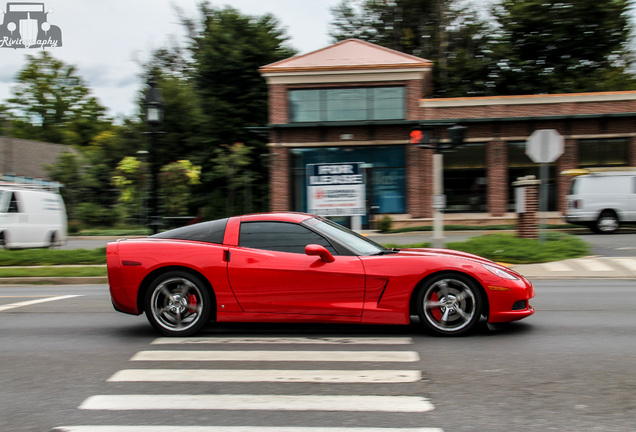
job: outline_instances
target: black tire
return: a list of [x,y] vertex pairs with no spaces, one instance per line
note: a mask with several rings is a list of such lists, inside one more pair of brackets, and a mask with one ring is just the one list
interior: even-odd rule
[[5,248],[7,248],[6,243],[5,233],[4,232],[0,232],[0,247]]
[[57,239],[57,235],[54,231],[53,233],[51,233],[49,240],[48,248],[53,248],[58,245]]
[[464,334],[472,330],[480,320],[482,308],[482,300],[480,292],[474,281],[463,275],[456,273],[442,273],[427,281],[420,289],[417,299],[417,311],[422,325],[435,334],[447,336],[456,336]]
[[620,226],[620,222],[616,213],[612,211],[607,210],[602,212],[596,221],[593,226],[593,231],[598,233],[607,234],[611,234],[616,232]]
[[209,322],[213,304],[208,288],[199,277],[184,271],[171,271],[157,277],[151,284],[145,296],[145,313],[148,320],[153,327],[165,336],[179,336],[184,337],[193,335],[202,329]]

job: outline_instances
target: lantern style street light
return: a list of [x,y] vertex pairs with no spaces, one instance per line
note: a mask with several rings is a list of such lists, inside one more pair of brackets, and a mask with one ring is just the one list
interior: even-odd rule
[[149,216],[148,224],[153,234],[157,233],[161,224],[161,218],[159,213],[158,198],[157,194],[158,190],[158,170],[157,145],[157,137],[160,125],[163,119],[163,101],[161,93],[155,80],[151,78],[148,83],[149,88],[146,93],[144,104],[146,121],[149,126],[150,143],[149,148],[149,159],[151,176],[150,183]]

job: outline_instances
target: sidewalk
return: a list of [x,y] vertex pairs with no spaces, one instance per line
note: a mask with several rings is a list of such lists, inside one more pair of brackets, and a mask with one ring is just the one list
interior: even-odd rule
[[595,278],[599,279],[608,278],[636,278],[636,257],[591,257],[579,258],[540,264],[523,264],[511,265],[510,267],[530,279],[591,279]]

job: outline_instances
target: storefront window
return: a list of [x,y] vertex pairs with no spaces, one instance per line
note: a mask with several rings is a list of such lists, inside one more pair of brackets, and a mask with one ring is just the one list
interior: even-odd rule
[[290,90],[288,94],[290,122],[325,122],[348,121],[383,120],[396,120],[405,118],[405,112],[404,87],[393,87],[344,88],[326,89],[306,89]]
[[406,213],[405,190],[405,146],[374,146],[372,147],[341,147],[298,149],[292,149],[293,165],[292,169],[293,183],[293,208],[298,211],[307,211],[307,165],[312,164],[359,162],[364,163],[367,204],[367,213]]
[[443,151],[444,163],[444,190],[447,200],[445,212],[450,213],[481,212],[487,212],[487,185],[486,162],[486,144],[468,144],[466,145]]
[[625,166],[629,165],[629,138],[616,138],[618,139],[588,140],[581,140],[578,142],[579,148],[579,167],[602,167]]

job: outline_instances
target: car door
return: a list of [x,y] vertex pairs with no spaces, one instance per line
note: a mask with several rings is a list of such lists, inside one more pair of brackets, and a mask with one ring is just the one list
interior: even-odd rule
[[0,229],[5,230],[5,241],[7,246],[12,247],[23,247],[29,245],[29,241],[28,216],[24,212],[24,204],[21,195],[17,192],[8,191],[4,193],[8,196],[5,201],[6,207],[2,211],[2,217]]
[[[230,259],[228,265],[228,276],[233,291],[244,312],[259,313],[346,316],[361,317],[364,298],[365,278],[364,270],[361,260],[356,256],[346,256],[338,255],[326,239],[305,227],[296,223],[266,221],[241,223],[239,238],[239,247],[230,249]],[[319,244],[327,248],[334,256],[334,262],[324,262],[320,257],[305,255],[306,244]]]

